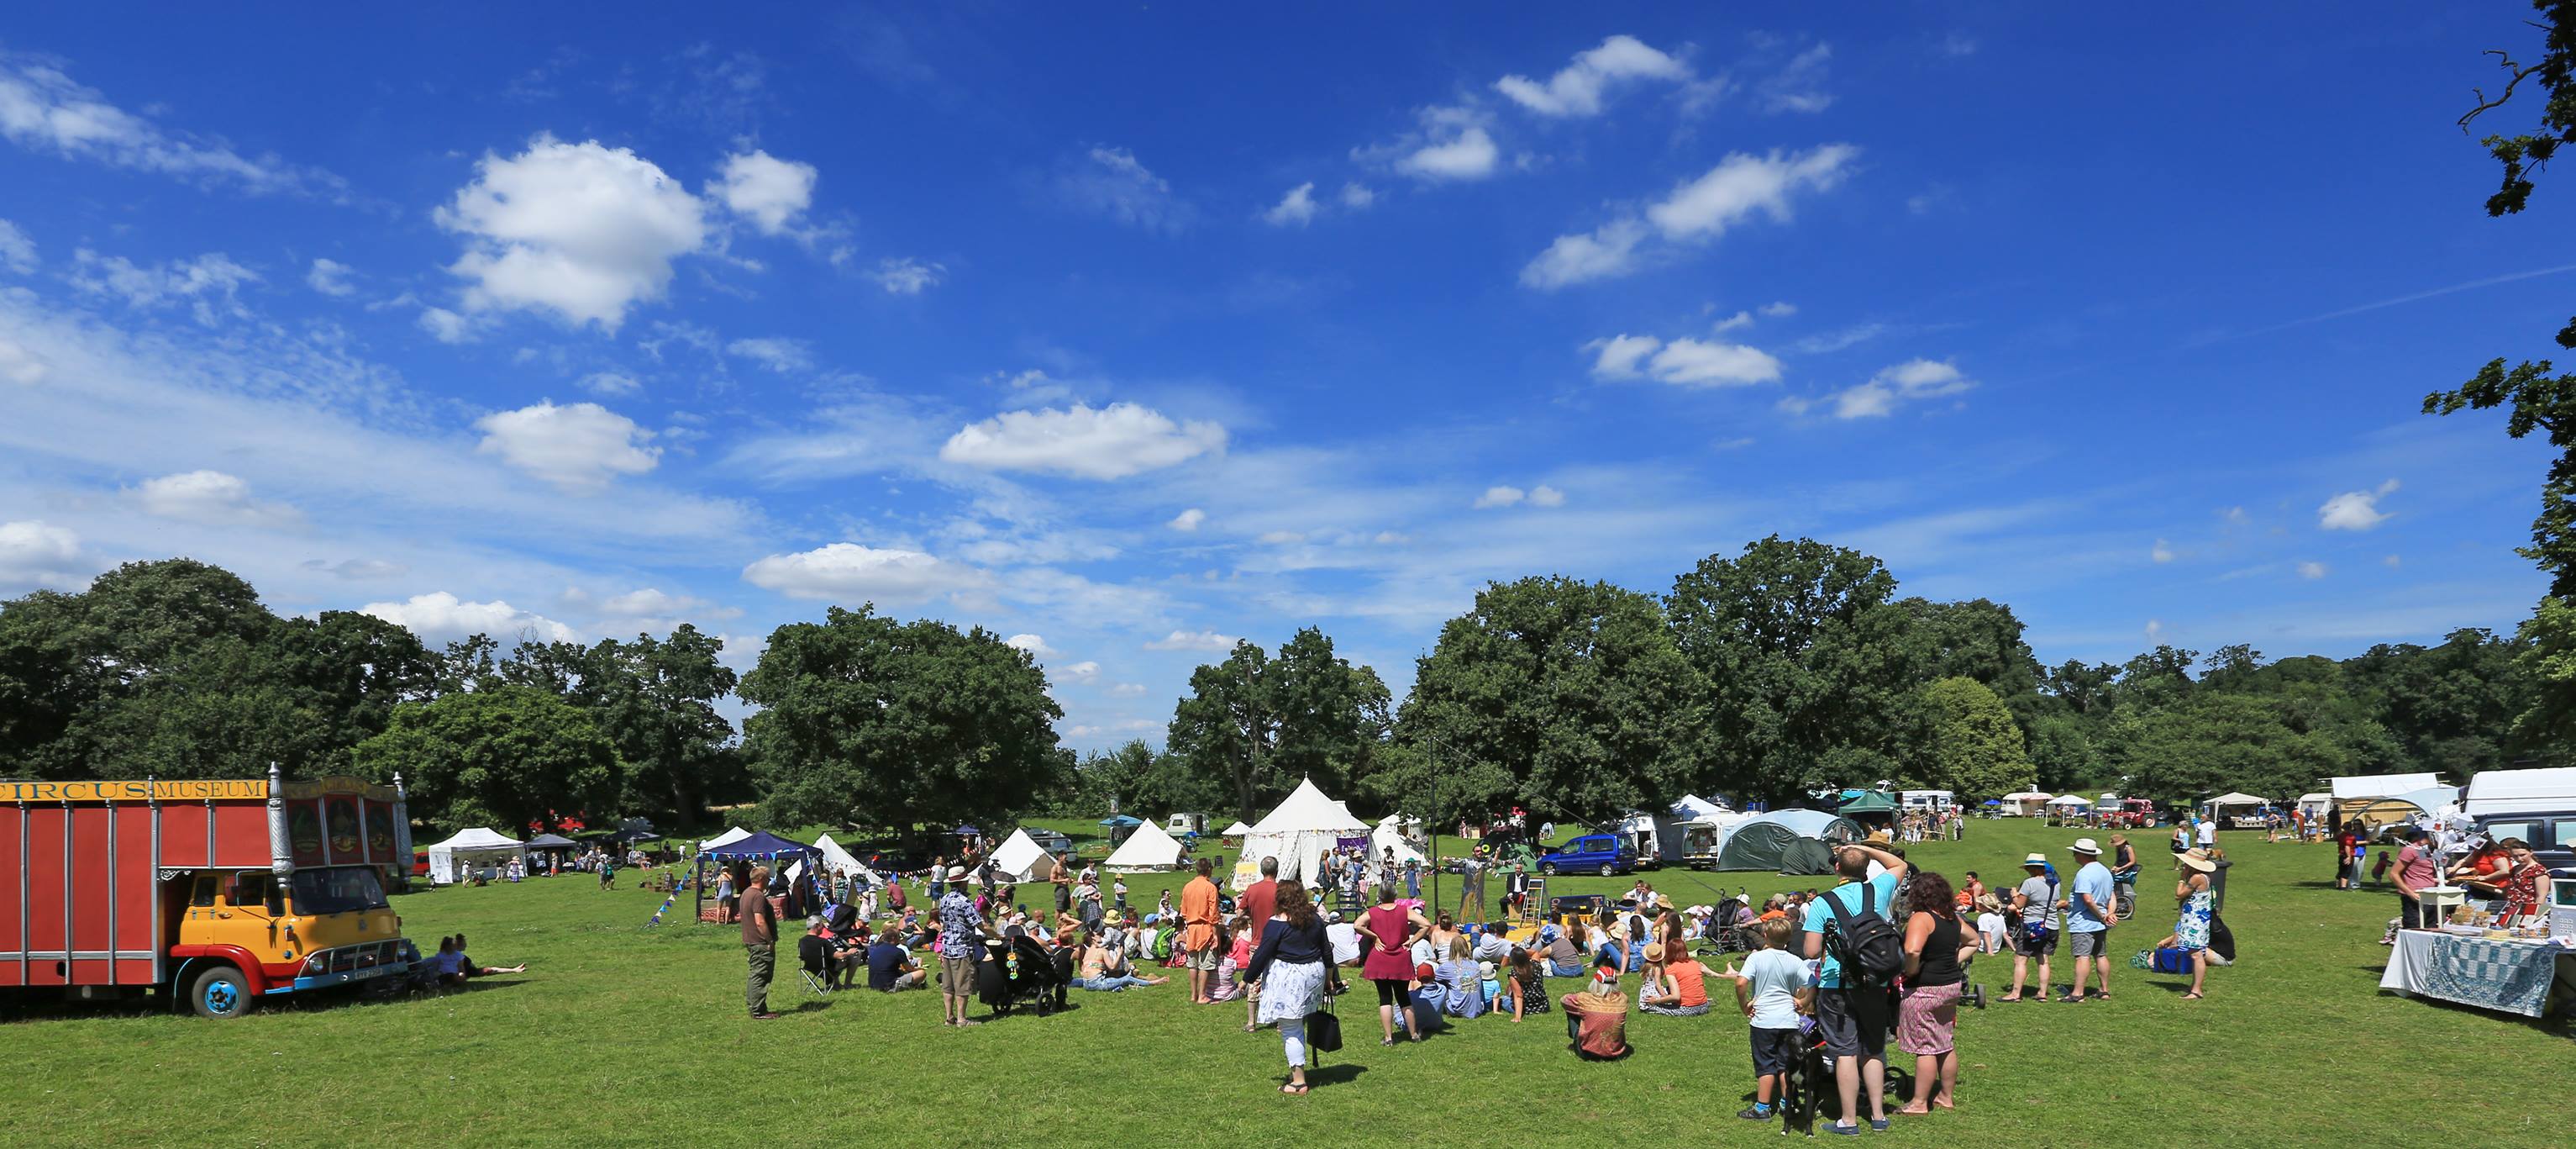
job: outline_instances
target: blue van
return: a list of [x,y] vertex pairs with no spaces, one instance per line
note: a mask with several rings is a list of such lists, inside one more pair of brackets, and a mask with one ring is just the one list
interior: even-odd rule
[[1542,856],[1538,865],[1543,874],[1592,872],[1604,877],[1627,873],[1635,869],[1638,859],[1631,846],[1622,836],[1610,834],[1594,834],[1574,838],[1558,849]]

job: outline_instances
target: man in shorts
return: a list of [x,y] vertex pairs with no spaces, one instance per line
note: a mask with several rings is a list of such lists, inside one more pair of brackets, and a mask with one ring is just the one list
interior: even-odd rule
[[1213,861],[1203,858],[1196,863],[1197,875],[1185,886],[1179,908],[1184,922],[1180,948],[1189,978],[1193,1004],[1211,1004],[1219,956],[1218,931],[1220,897],[1212,878]]
[[[1910,871],[1904,858],[1873,845],[1855,844],[1834,847],[1834,865],[1845,883],[1810,902],[1804,914],[1804,953],[1809,960],[1819,960],[1814,1016],[1827,1053],[1835,1058],[1835,1074],[1842,1115],[1831,1132],[1848,1136],[1858,1132],[1856,1118],[1866,1100],[1871,1130],[1885,1132],[1889,1126],[1885,1106],[1885,1048],[1894,1018],[1893,995],[1889,987],[1845,986],[1839,961],[1825,942],[1826,928],[1836,921],[1835,903],[1854,915],[1866,907],[1885,918],[1895,914],[1896,888]],[[1872,877],[1873,864],[1884,869]]]
[[966,1018],[968,1003],[975,991],[976,969],[986,937],[998,938],[966,892],[967,868],[953,865],[946,872],[946,893],[939,899],[941,979],[945,1026],[974,1026],[982,1023]]
[[2048,864],[2044,855],[2033,851],[2023,862],[2026,877],[2011,894],[2011,906],[2018,921],[2012,933],[2014,960],[2013,984],[2010,992],[1997,1000],[2006,1004],[2023,1000],[2025,977],[2030,961],[2038,962],[2037,1000],[2047,1002],[2051,986],[2051,956],[2057,950],[2060,921],[2056,912],[2056,882],[2048,873]]
[[2108,1000],[2111,964],[2109,933],[2114,914],[2114,876],[2101,861],[2101,849],[2090,837],[2078,839],[2070,849],[2081,863],[2072,886],[2072,895],[2067,902],[2066,927],[2075,964],[2072,985],[2067,1002],[2085,1001],[2088,963],[2099,973],[2099,986],[2092,996],[2098,1000]]

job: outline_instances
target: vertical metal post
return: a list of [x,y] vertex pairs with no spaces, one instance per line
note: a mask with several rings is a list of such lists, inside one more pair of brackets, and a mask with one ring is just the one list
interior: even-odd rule
[[269,763],[267,809],[272,871],[282,887],[293,872],[293,862],[289,844],[282,786],[282,769],[276,761]]
[[27,804],[22,799],[18,804],[20,849],[18,859],[19,950],[21,962],[20,988],[29,987],[31,978],[32,910],[30,876],[32,862],[31,851],[31,823]]
[[104,803],[107,814],[107,861],[105,874],[107,890],[107,944],[109,983],[113,987],[117,982],[116,958],[117,954],[117,904],[118,892],[117,855],[118,835],[115,805],[112,798]]
[[156,783],[147,775],[147,799],[150,813],[151,833],[149,861],[151,869],[152,913],[151,943],[152,955],[152,981],[157,985],[163,981],[165,947],[163,935],[163,925],[166,915],[162,900],[162,834],[161,815]]

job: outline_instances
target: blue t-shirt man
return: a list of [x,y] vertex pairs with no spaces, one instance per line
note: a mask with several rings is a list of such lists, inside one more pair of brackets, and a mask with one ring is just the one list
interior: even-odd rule
[[901,977],[909,956],[906,950],[899,946],[878,941],[866,950],[866,962],[869,972],[869,985],[872,990],[889,991],[894,989],[896,980]]
[[[2102,917],[2113,907],[2114,879],[2112,872],[2095,857],[2089,857],[2076,874],[2072,888],[2066,928],[2073,933],[2092,933],[2106,931],[2110,924]],[[2094,908],[2088,909],[2085,898],[2090,894]]]
[[[1826,892],[1806,907],[1801,927],[1809,933],[1824,934],[1836,915],[1825,899],[1836,899],[1848,912],[1858,914],[1863,908],[1862,889],[1870,889],[1869,908],[1892,924],[1898,920],[1893,906],[1897,877],[1893,872],[1884,872],[1860,882],[1851,882]],[[1840,989],[1839,964],[1832,946],[1823,947],[1817,984],[1821,989]]]

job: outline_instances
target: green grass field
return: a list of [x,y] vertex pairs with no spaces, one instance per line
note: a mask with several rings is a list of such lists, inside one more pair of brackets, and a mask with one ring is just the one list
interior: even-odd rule
[[[216,1024],[140,1006],[54,1009],[0,1029],[0,1097],[11,1145],[156,1143],[428,1145],[691,1144],[1057,1144],[1088,1140],[1190,1144],[1603,1143],[1605,1124],[1691,1143],[1771,1144],[1778,1126],[1736,1120],[1751,1083],[1743,1020],[1633,1018],[1634,1056],[1617,1064],[1580,1063],[1568,1052],[1560,1019],[1479,1018],[1421,1046],[1377,1047],[1371,1011],[1353,1002],[1341,1011],[1354,1039],[1301,1099],[1274,1092],[1285,1071],[1275,1033],[1243,1034],[1241,1006],[1189,1007],[1182,985],[1074,996],[1077,1009],[1051,1018],[1014,1017],[962,1032],[940,1028],[935,994],[806,996],[785,961],[771,1001],[789,1017],[753,1023],[741,1012],[742,953],[732,927],[644,924],[662,896],[576,877],[397,897],[410,937],[467,931],[480,962],[532,966],[459,993],[374,1004],[329,998]],[[2568,1029],[2383,995],[2376,987],[2394,894],[2332,891],[2323,847],[2272,846],[2232,833],[2228,919],[2240,942],[2240,965],[2212,972],[2209,1001],[2179,1001],[2185,980],[2116,967],[2114,1002],[1963,1010],[1961,1108],[1895,1123],[1894,1143],[2010,1145],[2307,1145],[2380,1139],[2410,1127],[2465,1145],[2565,1144],[2569,1071],[2576,1063]],[[1919,865],[2002,880],[2031,848],[2060,857],[2076,831],[1978,822],[1965,842],[1913,848]],[[1759,894],[1794,884],[1770,875],[1665,873],[1648,876],[1685,904],[1740,886]],[[2151,859],[2140,916],[2115,937],[2124,956],[2167,932],[2163,877]],[[2477,1066],[2486,1083],[2474,1090],[2431,1088],[2429,1064]],[[1970,972],[1994,993],[2009,981],[2009,962],[1984,958]],[[1598,878],[1560,880],[1554,893],[1626,888]],[[1143,904],[1176,879],[1130,878]]]

